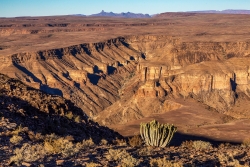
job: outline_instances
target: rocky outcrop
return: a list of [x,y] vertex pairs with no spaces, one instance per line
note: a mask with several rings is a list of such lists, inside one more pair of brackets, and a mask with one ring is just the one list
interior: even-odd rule
[[[78,107],[74,105],[71,101],[59,96],[54,95],[50,95],[36,89],[30,87],[24,84],[18,80],[10,78],[0,73],[0,115],[2,120],[7,119],[11,122],[12,125],[15,125],[13,129],[26,127],[26,131],[31,131],[33,135],[34,134],[40,134],[44,135],[53,133],[60,136],[64,136],[71,135],[75,141],[80,141],[91,138],[98,143],[102,139],[106,139],[110,141],[117,137],[121,137],[122,136],[106,127],[101,127],[98,123],[91,121],[85,113]],[[26,136],[27,135],[31,135],[30,132],[27,132]]]

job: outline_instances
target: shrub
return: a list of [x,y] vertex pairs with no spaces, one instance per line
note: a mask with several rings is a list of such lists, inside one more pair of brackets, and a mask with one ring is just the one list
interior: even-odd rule
[[79,152],[79,145],[75,145],[70,141],[64,138],[56,136],[57,135],[51,134],[53,135],[48,135],[44,143],[44,147],[46,151],[47,152],[51,154],[62,154],[63,157],[68,157],[73,155]]
[[95,144],[92,139],[93,138],[91,138],[87,140],[83,140],[82,143],[82,148],[88,148],[95,145]]
[[17,135],[23,131],[23,127],[20,125],[13,131],[12,132],[13,135]]
[[85,166],[88,167],[100,167],[101,165],[97,163],[91,162],[89,163],[85,163]]
[[249,147],[250,147],[250,138],[247,138],[243,140],[242,145]]
[[168,160],[164,157],[165,158],[161,158],[151,159],[150,162],[150,166],[153,167],[181,167],[184,165],[181,163],[172,163],[172,162]]
[[148,123],[141,123],[140,128],[140,133],[142,138],[145,142],[146,144],[150,146],[165,147],[169,144],[174,134],[177,130],[177,128],[172,125],[168,124],[161,124],[155,120],[152,121]]
[[74,115],[73,114],[71,111],[69,112],[65,115],[68,119],[72,119]]
[[13,144],[19,144],[23,139],[21,136],[15,135],[14,136],[10,138],[10,142]]
[[234,158],[232,154],[220,153],[218,154],[217,155],[218,159],[220,163],[220,164],[228,166],[243,167],[247,167],[247,165],[240,165],[239,161],[235,159]]
[[102,139],[100,142],[101,145],[107,145],[108,143],[109,142],[105,139]]
[[151,155],[153,151],[153,147],[143,147],[140,149],[138,149],[137,153],[139,154],[137,155],[144,156],[150,156]]
[[74,119],[74,122],[79,123],[81,122],[81,120],[80,116],[76,116]]
[[113,140],[113,143],[116,145],[122,146],[126,146],[127,144],[127,143],[124,139],[120,139],[116,138],[117,139]]
[[118,150],[113,149],[109,149],[108,155],[105,157],[110,161],[117,161],[117,164],[118,162],[121,166],[132,167],[133,167],[139,164],[139,161],[131,156],[126,150],[122,149],[116,149]]
[[33,131],[29,131],[28,134],[29,139],[33,141],[34,142],[35,141],[39,141],[43,140],[43,136],[44,137],[41,133],[36,133],[36,135]]
[[213,146],[211,144],[211,143],[199,140],[197,141],[193,141],[193,148],[197,149],[195,150],[201,150],[208,149]]
[[13,162],[20,166],[21,162],[33,162],[44,158],[46,154],[46,152],[43,146],[38,144],[33,145],[27,144],[29,143],[24,143],[22,147],[14,150],[14,157],[13,155],[10,159],[10,162]]
[[189,149],[193,148],[193,141],[184,141],[183,143],[182,141],[181,147],[185,147]]
[[133,136],[131,139],[130,137],[128,142],[130,146],[134,147],[139,146],[141,146],[143,141],[142,140],[140,136],[139,135],[135,135],[137,136]]

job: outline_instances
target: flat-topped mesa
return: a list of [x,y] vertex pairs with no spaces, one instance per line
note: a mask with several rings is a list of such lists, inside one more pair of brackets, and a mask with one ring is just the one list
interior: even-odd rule
[[168,66],[172,69],[178,69],[184,66],[197,63],[204,62],[202,61],[225,60],[234,57],[243,57],[250,56],[250,42],[200,42],[196,41],[192,42],[185,42],[180,39],[166,36],[153,36],[147,35],[145,36],[133,36],[126,38],[126,42],[135,49],[143,53],[144,58],[148,61],[152,62],[156,62]]

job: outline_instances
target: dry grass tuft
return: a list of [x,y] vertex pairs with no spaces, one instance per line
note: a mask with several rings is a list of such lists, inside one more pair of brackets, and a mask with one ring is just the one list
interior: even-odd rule
[[131,139],[130,137],[128,142],[130,146],[134,147],[141,146],[143,142],[140,136],[139,135],[135,135],[137,136],[133,136]]
[[115,161],[122,166],[127,167],[133,167],[137,165],[139,165],[139,161],[131,156],[126,150],[122,149],[109,149],[108,154],[106,157],[109,161]]
[[113,143],[116,145],[123,146],[127,146],[127,144],[126,140],[122,139],[115,138],[117,139],[113,140]]
[[44,143],[44,147],[46,151],[47,152],[51,154],[62,154],[63,157],[68,157],[72,156],[77,153],[79,152],[79,145],[74,145],[72,142],[65,138],[56,136],[57,135],[52,134],[51,135],[47,135]]
[[23,139],[22,137],[17,135],[13,135],[10,139],[10,141],[12,144],[16,144],[15,145],[20,143]]
[[45,138],[44,137],[41,133],[36,133],[36,135],[33,131],[29,131],[28,134],[29,139],[34,142],[37,141],[41,141]]
[[153,147],[149,146],[145,147],[143,147],[139,149],[138,148],[138,152],[137,150],[139,156],[147,156],[151,155],[153,151]]
[[193,147],[193,141],[189,140],[191,141],[186,141],[182,142],[181,147],[186,147],[184,148],[192,149]]
[[250,138],[247,138],[243,140],[242,145],[247,146],[245,147],[250,147]]
[[79,123],[81,122],[81,120],[80,116],[76,116],[74,119],[74,122]]
[[163,158],[159,158],[153,159],[153,157],[150,161],[150,166],[153,167],[181,167],[184,165],[181,163],[173,163],[165,158],[164,156]]
[[83,140],[81,144],[81,147],[84,148],[88,148],[95,145],[95,144],[92,139],[93,138],[91,138],[87,140]]
[[20,124],[13,132],[12,130],[12,135],[19,135],[19,133],[23,132],[23,128]]
[[193,148],[197,150],[203,150],[208,149],[212,147],[212,144],[211,143],[199,140],[197,141],[193,141]]
[[101,165],[97,163],[91,162],[89,163],[85,163],[85,166],[88,167],[101,167]]
[[242,167],[248,167],[245,165],[240,165],[239,161],[233,158],[235,157],[233,155],[229,153],[230,154],[224,153],[218,153],[217,156],[219,161],[221,165],[227,166]]
[[65,116],[69,119],[72,119],[74,115],[73,114],[72,112],[68,112]]
[[108,143],[109,142],[105,139],[102,139],[100,142],[101,145],[107,145]]
[[44,158],[46,154],[46,152],[43,146],[44,145],[37,144],[33,145],[27,144],[29,143],[24,143],[22,147],[14,150],[14,157],[13,155],[10,159],[10,161],[15,163],[15,164],[19,165],[23,162],[33,162]]

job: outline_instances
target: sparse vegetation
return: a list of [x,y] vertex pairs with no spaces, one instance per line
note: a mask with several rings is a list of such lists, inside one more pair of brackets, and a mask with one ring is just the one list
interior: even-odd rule
[[24,139],[22,137],[17,135],[13,135],[10,139],[10,142],[14,144],[18,144]]
[[181,146],[184,147],[188,148],[189,149],[193,148],[193,141],[186,141],[182,142]]
[[33,131],[29,131],[28,134],[29,139],[34,142],[37,141],[42,141],[44,137],[41,133],[34,133]]
[[212,144],[211,143],[199,140],[197,141],[193,141],[193,148],[197,150],[205,150],[206,148],[206,150],[212,147]]
[[33,145],[26,143],[25,142],[21,148],[16,148],[14,151],[14,155],[10,158],[10,162],[13,162],[20,166],[21,162],[31,162],[39,160],[44,158],[46,154],[46,150],[45,150],[43,145],[39,144],[35,144]]
[[80,116],[76,116],[74,119],[74,120],[76,123],[80,123],[81,121],[81,120]]
[[247,146],[245,147],[250,147],[250,138],[247,138],[243,140],[242,145]]
[[238,160],[235,159],[233,155],[229,153],[230,154],[224,153],[218,153],[218,156],[217,154],[220,164],[227,166],[240,167],[248,167],[245,165],[241,165]]
[[65,115],[68,119],[72,119],[74,115],[73,114],[71,111],[69,112]]
[[105,139],[102,139],[100,142],[101,145],[107,145],[108,143],[109,142]]
[[101,165],[97,163],[91,162],[89,163],[84,164],[87,166],[85,167],[100,167]]
[[116,145],[122,146],[126,146],[127,144],[126,140],[122,139],[115,138],[117,139],[113,140],[113,143]]
[[92,139],[93,138],[91,138],[87,140],[83,140],[81,145],[83,149],[84,148],[88,148],[95,145],[95,144]]
[[57,135],[52,134],[47,136],[44,143],[44,147],[46,151],[47,152],[51,154],[62,154],[63,157],[68,157],[73,155],[79,152],[80,148],[79,145],[76,145],[74,144],[70,141],[65,138],[56,136]]
[[145,146],[147,147],[143,147],[137,150],[137,154],[140,156],[150,156],[152,153],[153,147],[149,146]]
[[130,140],[128,142],[130,146],[134,147],[138,146],[138,147],[142,145],[143,143],[143,142],[140,136],[139,135],[135,135],[137,136],[134,136],[128,139]]
[[13,132],[12,130],[12,134],[15,135],[19,135],[19,132],[20,134],[23,130],[23,129],[22,125],[19,125]]
[[178,163],[172,162],[168,160],[164,157],[162,158],[151,158],[150,162],[150,166],[153,167],[183,167],[183,164],[182,163]]
[[131,167],[135,166],[139,164],[139,161],[131,156],[126,150],[122,149],[109,149],[108,154],[106,157],[109,161],[115,161],[122,166]]

